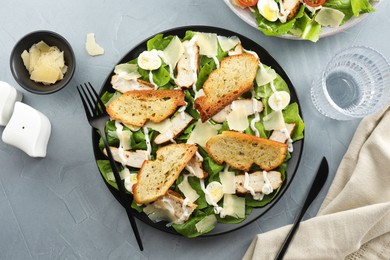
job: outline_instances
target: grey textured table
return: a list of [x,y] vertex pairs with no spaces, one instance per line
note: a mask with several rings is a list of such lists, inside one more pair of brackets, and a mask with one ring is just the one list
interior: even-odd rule
[[[343,155],[348,147],[359,120],[344,122],[333,121],[322,116],[316,111],[310,100],[309,89],[312,81],[334,53],[343,48],[353,45],[366,45],[377,49],[390,59],[389,45],[390,5],[386,0],[379,5],[378,10],[356,26],[334,36],[322,39],[316,44],[304,41],[296,41],[267,37],[243,22],[230,11],[223,1],[194,0],[190,1],[170,0],[127,1],[123,0],[112,1],[98,0],[42,1],[3,0],[0,10],[0,79],[11,84],[24,94],[24,102],[46,114],[52,123],[52,132],[48,147],[48,156],[43,159],[30,158],[24,152],[0,142],[0,259],[179,259],[184,257],[188,259],[240,259],[255,235],[291,223],[300,207],[322,156],[327,156],[330,166],[330,176],[325,187],[310,208],[306,218],[314,216],[318,210]],[[189,239],[161,232],[138,221],[145,251],[139,252],[124,210],[109,192],[98,172],[92,152],[91,135],[75,86],[88,80],[98,89],[119,59],[133,47],[147,37],[164,30],[183,25],[208,25],[225,28],[242,34],[260,44],[281,64],[295,86],[299,97],[306,125],[305,144],[300,166],[292,183],[277,205],[255,222],[237,231],[219,237]],[[42,96],[26,92],[14,81],[9,68],[9,55],[16,41],[29,32],[41,29],[52,30],[63,35],[73,46],[77,61],[77,68],[73,79],[68,87],[52,95]],[[97,57],[90,57],[85,50],[85,37],[88,32],[95,32],[97,42],[105,48],[105,54]]]

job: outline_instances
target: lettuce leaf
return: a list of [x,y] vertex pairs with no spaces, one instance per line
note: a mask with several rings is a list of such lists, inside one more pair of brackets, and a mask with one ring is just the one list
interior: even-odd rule
[[102,175],[106,182],[116,189],[118,189],[117,183],[116,182],[109,179],[108,176],[108,175],[112,173],[112,169],[109,160],[97,160],[97,165]]
[[150,51],[153,49],[159,50],[163,50],[167,47],[174,36],[170,35],[169,36],[165,36],[162,34],[157,34],[157,35],[147,41],[147,50]]
[[304,135],[303,137],[304,127],[305,127],[304,122],[300,116],[299,111],[298,104],[295,102],[290,104],[282,111],[284,119],[286,123],[295,123],[296,125],[294,129],[294,131],[291,138],[294,142],[298,140],[303,139]]
[[172,226],[178,233],[183,235],[189,238],[193,238],[201,235],[204,233],[210,232],[214,227],[213,227],[208,230],[206,230],[202,233],[201,233],[196,229],[195,225],[205,217],[208,215],[197,215],[199,216],[192,217],[187,221],[182,224],[173,224]]
[[375,10],[370,3],[369,0],[351,0],[352,11],[353,11],[354,16],[358,16],[362,13],[372,12],[375,11]]
[[314,17],[310,17],[305,13],[297,22],[297,27],[298,25],[301,31],[302,29],[302,34],[299,36],[303,39],[308,40],[314,42],[318,41],[322,28],[322,27],[319,23],[315,21]]
[[297,19],[298,19],[303,16],[304,10],[304,6],[301,6],[301,7],[296,16],[296,17],[290,20],[285,23],[281,23],[278,19],[276,22],[271,22],[265,19],[259,12],[257,8],[254,8],[254,14],[258,25],[258,29],[260,29],[265,35],[272,36],[278,36],[286,34],[292,29]]
[[366,13],[375,11],[375,10],[370,3],[369,0],[327,0],[327,2],[323,5],[330,8],[336,9],[344,13],[346,15],[345,16],[342,23],[344,23],[349,20],[353,16],[358,16],[363,13]]

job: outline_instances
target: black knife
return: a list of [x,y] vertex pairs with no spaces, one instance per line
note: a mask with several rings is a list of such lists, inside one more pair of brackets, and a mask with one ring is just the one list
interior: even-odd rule
[[323,157],[317,172],[316,176],[308,193],[305,201],[303,206],[290,231],[284,241],[278,253],[275,258],[277,260],[282,260],[289,246],[290,242],[291,242],[306,211],[309,207],[312,202],[317,196],[324,185],[327,179],[329,170],[327,159]]

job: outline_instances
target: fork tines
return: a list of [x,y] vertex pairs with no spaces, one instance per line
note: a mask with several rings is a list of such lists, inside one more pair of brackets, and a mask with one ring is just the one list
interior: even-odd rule
[[[84,88],[83,85],[77,86],[77,89],[81,98],[84,108],[86,112],[88,111],[90,115],[93,115],[100,112],[101,113],[105,114],[106,113],[104,104],[101,100],[98,94],[91,84],[89,81],[88,84],[84,82]],[[95,112],[90,110],[92,108],[95,107]],[[86,103],[87,101],[88,105]],[[97,105],[95,106],[96,103]]]

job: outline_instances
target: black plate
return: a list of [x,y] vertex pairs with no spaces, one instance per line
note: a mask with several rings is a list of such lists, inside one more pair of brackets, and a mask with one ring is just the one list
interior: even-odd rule
[[[187,30],[203,32],[209,32],[224,36],[235,36],[239,37],[245,49],[255,51],[258,55],[263,63],[273,68],[285,81],[288,85],[291,93],[291,102],[299,102],[295,90],[290,80],[284,71],[274,58],[264,49],[256,43],[242,35],[225,29],[207,26],[186,26],[161,32],[164,36],[171,35],[176,35],[183,38]],[[303,148],[303,140],[300,140],[293,143],[294,151],[286,169],[286,178],[277,197],[275,199],[265,206],[260,208],[254,208],[252,214],[249,215],[246,220],[238,224],[224,224],[218,223],[215,229],[202,236],[212,236],[224,234],[241,228],[256,220],[274,206],[284,193],[293,179],[299,164]],[[137,218],[145,223],[162,231],[174,234],[178,234],[173,228],[165,226],[166,222],[153,223],[144,213],[137,213],[135,210]],[[146,49],[146,42],[155,35],[140,43],[126,54],[117,64],[124,63],[136,58],[140,53]],[[105,159],[99,148],[99,136],[96,131],[92,131],[93,147],[96,160]],[[114,73],[112,72],[105,81],[100,92],[100,95],[107,91],[113,92],[113,90],[110,81]],[[114,188],[110,185],[106,183],[113,196],[123,205],[123,202],[120,198],[119,191]],[[302,116],[301,110],[300,115]]]

